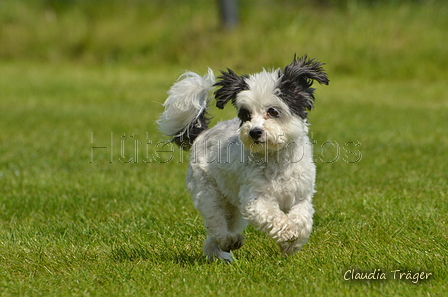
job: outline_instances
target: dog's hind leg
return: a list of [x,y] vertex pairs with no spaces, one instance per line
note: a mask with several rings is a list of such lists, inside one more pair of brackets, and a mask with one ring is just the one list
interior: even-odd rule
[[245,237],[241,234],[247,226],[248,222],[244,219],[239,208],[231,204],[227,204],[226,207],[227,218],[227,222],[228,230],[235,236],[235,240],[230,247],[231,250],[235,250],[241,248],[244,244]]
[[209,261],[213,261],[217,259],[221,259],[227,262],[232,262],[233,260],[232,256],[231,256],[230,252],[225,252],[220,249],[215,242],[211,236],[209,236],[206,240],[204,246],[203,251],[205,255]]
[[[209,183],[200,187],[194,187],[193,191],[193,194],[195,206],[199,211],[203,218],[205,228],[209,236],[205,242],[204,248],[204,252],[209,260],[220,259],[227,261],[232,261],[230,251],[240,248],[243,244],[245,238],[240,234],[231,231],[240,231],[244,224],[237,220],[233,220],[234,216],[232,212],[229,212],[228,206],[224,205],[222,197],[216,188],[211,187]],[[202,189],[198,191],[194,191],[198,189]]]

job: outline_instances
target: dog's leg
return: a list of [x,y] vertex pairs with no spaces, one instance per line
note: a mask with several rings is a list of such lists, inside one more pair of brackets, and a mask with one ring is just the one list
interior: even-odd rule
[[297,225],[282,211],[280,209],[277,202],[267,200],[260,197],[251,201],[243,206],[242,212],[245,218],[252,224],[267,235],[280,243],[283,242],[294,242],[299,236],[299,230]]
[[232,262],[233,260],[232,256],[231,256],[230,252],[225,252],[220,249],[215,242],[211,236],[208,236],[206,240],[203,249],[203,251],[209,261],[213,261],[217,259],[221,259],[227,262]]
[[[232,261],[230,253],[231,250],[235,250],[241,247],[244,241],[244,236],[238,233],[233,233],[241,228],[239,220],[234,220],[233,212],[232,214],[223,203],[222,198],[217,189],[211,189],[209,184],[208,189],[200,191],[194,195],[195,205],[203,217],[204,225],[209,236],[205,243],[203,251],[209,260],[220,259],[227,261]],[[206,187],[205,185],[202,189]]]
[[226,207],[227,217],[226,215],[227,221],[228,229],[231,233],[235,235],[236,240],[231,247],[231,250],[236,250],[243,246],[245,237],[241,234],[247,226],[248,222],[244,219],[239,208],[231,204],[227,204]]
[[301,248],[308,240],[312,230],[313,219],[312,219],[314,211],[313,206],[310,198],[304,200],[292,207],[288,214],[289,219],[296,225],[299,231],[299,235],[296,240],[291,241],[279,242],[280,251],[281,251],[283,255],[289,255],[293,254],[301,249]]

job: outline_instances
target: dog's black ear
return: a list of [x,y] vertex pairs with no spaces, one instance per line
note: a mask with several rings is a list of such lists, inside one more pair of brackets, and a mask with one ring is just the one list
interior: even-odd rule
[[238,93],[244,90],[248,90],[248,86],[244,79],[248,76],[238,76],[235,72],[228,68],[227,72],[221,71],[222,76],[218,77],[219,81],[214,85],[222,87],[215,91],[215,96],[217,101],[216,106],[222,110],[229,100],[232,100],[232,103],[235,104],[235,100]]
[[285,67],[283,74],[283,80],[289,80],[289,81],[301,84],[304,87],[310,87],[314,80],[322,84],[328,85],[329,81],[327,75],[322,67],[325,64],[319,62],[314,59],[308,59],[307,54],[297,59],[295,54],[293,62],[289,65]]
[[321,84],[329,85],[329,80],[322,66],[324,64],[319,62],[314,59],[308,59],[307,54],[297,59],[295,55],[292,63],[284,68],[283,75],[282,73],[279,87],[281,91],[280,98],[286,103],[294,113],[304,119],[308,116],[306,110],[310,110],[313,106],[314,96],[314,89],[311,87],[314,81],[314,80]]

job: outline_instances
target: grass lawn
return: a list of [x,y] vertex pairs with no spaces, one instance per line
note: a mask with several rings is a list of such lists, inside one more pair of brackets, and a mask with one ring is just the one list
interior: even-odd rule
[[[57,29],[40,20],[23,0],[24,5],[15,6],[8,19],[0,12],[3,29],[0,40],[9,42],[0,52],[0,296],[341,296],[444,296],[448,294],[448,190],[447,173],[448,121],[446,17],[446,6],[405,5],[389,8],[326,8],[324,12],[333,24],[323,22],[318,9],[306,6],[304,16],[280,18],[282,10],[292,3],[285,1],[271,12],[277,17],[279,30],[270,28],[266,4],[251,13],[247,0],[242,7],[243,21],[240,31],[225,33],[219,41],[204,25],[211,5],[187,15],[174,11],[181,21],[192,26],[181,32],[200,36],[182,49],[177,31],[160,42],[168,52],[158,52],[160,60],[140,50],[138,41],[131,33],[122,49],[117,49],[112,60],[94,41],[86,42],[83,51],[66,56],[65,47],[84,33],[55,42]],[[290,62],[294,53],[302,54],[301,40],[310,40],[303,50],[327,63],[331,85],[316,87],[316,108],[309,113],[318,171],[314,229],[309,241],[298,254],[283,259],[274,242],[250,226],[245,232],[246,244],[234,254],[236,261],[230,265],[218,262],[208,263],[202,255],[202,243],[205,238],[202,222],[184,185],[188,154],[164,149],[160,143],[168,139],[159,134],[155,124],[170,85],[185,68],[205,72],[207,66],[236,68],[238,73],[258,72],[263,67],[282,67]],[[28,37],[30,27],[16,15],[25,11],[46,32],[40,40],[61,46],[49,50]],[[119,20],[100,16],[96,20],[94,34],[103,34]],[[83,10],[73,9],[62,14],[61,26],[69,26]],[[223,111],[213,110],[214,121],[231,118],[236,113],[230,106]],[[164,24],[170,20],[163,15],[149,18],[148,27]],[[296,25],[315,32],[298,34],[298,41],[289,40]],[[385,280],[353,280],[361,274],[375,273],[377,279],[384,273]],[[341,31],[348,19],[352,26],[339,36],[331,33],[331,24]],[[133,27],[130,8],[124,15],[124,26]],[[36,56],[29,54],[25,45],[35,49]],[[259,41],[253,36],[261,36],[264,31],[266,39]],[[194,50],[204,53],[203,57],[194,56]],[[11,32],[22,32],[15,40]],[[420,36],[425,42],[419,43],[414,36]],[[283,37],[286,46],[278,46]],[[24,52],[13,51],[15,45]],[[256,15],[257,23],[249,20]],[[219,58],[213,60],[213,50]]]

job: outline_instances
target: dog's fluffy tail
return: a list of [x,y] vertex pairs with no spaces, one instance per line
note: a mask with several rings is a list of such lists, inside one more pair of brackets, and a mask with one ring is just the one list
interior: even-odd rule
[[208,73],[202,77],[196,73],[192,72],[187,72],[182,75],[176,83],[175,82],[168,92],[169,95],[164,104],[165,110],[162,114],[158,122],[159,128],[162,133],[173,137],[172,141],[185,150],[189,149],[197,136],[202,132],[208,128],[210,120],[207,116],[207,107],[209,102],[212,98],[211,91],[215,83],[215,78],[212,70],[208,68]]

